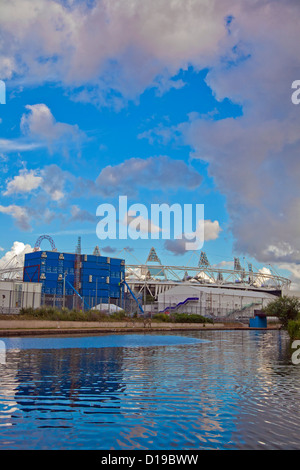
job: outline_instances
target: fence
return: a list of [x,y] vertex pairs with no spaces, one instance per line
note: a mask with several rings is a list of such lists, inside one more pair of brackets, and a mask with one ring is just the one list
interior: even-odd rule
[[86,311],[92,309],[111,313],[121,310],[125,310],[129,315],[140,314],[140,306],[144,310],[144,314],[151,317],[159,313],[166,313],[168,316],[174,313],[197,314],[218,321],[226,322],[235,321],[245,321],[254,316],[254,310],[259,310],[263,308],[267,305],[266,299],[242,305],[230,305],[225,307],[219,306],[214,306],[209,302],[198,304],[200,302],[191,300],[183,304],[179,305],[169,300],[165,303],[159,303],[149,299],[145,299],[140,294],[135,300],[129,293],[125,293],[119,298],[107,298],[91,296],[87,296],[81,297],[75,294],[66,296],[45,294],[38,290],[33,286],[24,291],[20,285],[15,284],[12,289],[6,289],[0,288],[0,314],[18,314],[22,308],[26,308],[53,307],[60,310],[64,308]]
[[21,307],[28,307],[37,308],[41,306],[41,294],[40,289],[36,289],[35,286],[30,286],[30,288],[22,290],[22,284],[15,284],[12,289],[5,288],[0,288],[0,314],[19,314]]
[[106,298],[91,296],[80,297],[76,294],[63,296],[64,295],[57,295],[45,294],[41,292],[41,288],[36,289],[33,284],[29,287],[24,288],[24,284],[14,284],[11,289],[0,287],[0,315],[11,314],[19,314],[22,308],[31,308],[36,309],[40,307],[53,307],[60,310],[66,308],[71,310],[73,309],[87,311],[85,310],[96,309],[102,311],[114,312],[124,308],[124,300],[121,298]]

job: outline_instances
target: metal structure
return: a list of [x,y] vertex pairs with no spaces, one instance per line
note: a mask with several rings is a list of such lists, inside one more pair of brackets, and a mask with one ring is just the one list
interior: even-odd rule
[[208,260],[207,256],[205,252],[201,251],[200,255],[199,264],[198,262],[198,267],[209,266],[210,266],[210,264]]
[[150,250],[148,257],[146,261],[146,265],[149,262],[157,262],[160,266],[161,264],[161,262],[154,248],[152,247]]
[[94,256],[101,256],[100,250],[98,246],[99,245],[97,245],[94,250],[93,253]]
[[[157,295],[177,285],[197,285],[222,288],[224,289],[233,288],[243,290],[248,290],[261,291],[278,295],[281,293],[284,288],[289,289],[291,282],[290,280],[273,271],[266,273],[259,271],[255,272],[251,263],[248,263],[248,270],[242,268],[239,258],[234,258],[234,269],[227,269],[211,266],[205,253],[201,252],[198,266],[184,266],[162,265],[154,249],[151,249],[146,264],[126,264],[126,280],[131,289],[136,293],[147,291],[147,295],[150,293],[153,299],[157,299]],[[152,264],[150,270],[147,262],[157,257],[160,263]]]
[[55,245],[54,240],[48,235],[41,235],[37,240],[35,244],[33,252],[34,251],[38,251],[43,240],[48,240],[51,246],[52,251],[57,251]]
[[19,257],[20,256],[16,255],[8,261],[0,270],[0,280],[7,279],[22,279],[23,275],[23,269],[24,263],[19,260]]

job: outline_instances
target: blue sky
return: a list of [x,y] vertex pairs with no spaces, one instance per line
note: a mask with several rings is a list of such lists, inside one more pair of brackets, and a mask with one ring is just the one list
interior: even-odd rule
[[[82,236],[82,250],[90,254],[97,244],[104,253],[116,255],[125,245],[139,261],[145,261],[152,245],[156,248],[163,263],[181,265],[188,263],[192,254],[162,240],[99,240],[96,235],[96,208],[103,203],[117,204],[119,195],[128,195],[128,204],[143,203],[149,208],[154,203],[204,204],[207,229],[203,248],[212,264],[233,260],[234,255],[249,260],[259,267],[272,264],[300,279],[299,227],[294,221],[300,206],[298,189],[299,111],[290,101],[292,81],[298,78],[299,63],[291,52],[299,35],[295,19],[298,7],[295,3],[271,0],[253,5],[247,0],[241,5],[233,1],[212,0],[209,9],[206,1],[184,2],[125,2],[114,6],[110,0],[89,2],[34,0],[29,11],[26,0],[3,3],[0,25],[4,34],[0,55],[0,77],[6,84],[6,105],[0,105],[0,157],[1,179],[0,224],[2,228],[0,242],[3,256],[18,241],[33,246],[40,234],[51,234],[59,251],[74,251],[78,236]],[[197,263],[199,250],[191,263]],[[134,259],[127,255],[128,263]]]
[[[208,175],[206,162],[190,159],[190,147],[174,137],[169,139],[156,134],[155,128],[169,132],[169,128],[176,126],[187,119],[190,113],[204,114],[215,113],[214,119],[241,114],[241,108],[228,100],[218,103],[205,83],[206,71],[198,72],[190,68],[178,75],[178,79],[183,80],[184,84],[180,89],[173,89],[160,96],[154,88],[145,91],[140,97],[138,102],[129,102],[123,109],[100,108],[88,103],[77,102],[71,99],[62,87],[51,84],[16,91],[7,83],[7,105],[1,107],[1,124],[2,138],[26,146],[37,144],[37,148],[8,152],[9,163],[3,158],[2,194],[8,183],[24,170],[40,173],[40,169],[56,164],[63,172],[68,172],[76,179],[94,180],[107,165],[114,167],[131,159],[143,159],[165,157],[184,162],[202,180],[195,190],[183,186],[178,189],[171,184],[166,187],[161,181],[157,184],[158,175],[153,173],[152,180],[131,195],[132,188],[128,188],[128,205],[139,202],[145,204],[150,212],[151,203],[205,204],[205,218],[219,222],[222,231],[215,241],[207,242],[202,248],[211,252],[212,262],[218,262],[219,257],[232,258],[231,236],[227,229],[228,218],[225,198],[215,187],[213,179]],[[171,264],[184,263],[190,258],[192,253],[180,255],[169,252],[164,246],[164,240],[148,240],[133,241],[109,240],[97,240],[96,225],[99,219],[95,216],[97,205],[109,202],[118,208],[118,195],[127,195],[124,187],[124,192],[111,194],[107,197],[90,194],[85,190],[78,195],[66,195],[67,205],[47,200],[38,219],[34,218],[27,231],[20,229],[16,220],[8,214],[1,214],[1,221],[7,228],[1,242],[3,249],[8,250],[15,238],[33,246],[38,235],[51,233],[59,250],[74,250],[77,241],[77,234],[82,236],[82,249],[90,252],[97,244],[119,251],[125,246],[134,249],[135,256],[144,261],[153,244],[164,261]],[[56,121],[76,126],[84,135],[79,147],[67,141],[67,153],[63,155],[59,146],[49,150],[46,144],[35,138],[28,139],[20,129],[20,123],[28,105],[34,106],[41,103],[48,107]],[[36,208],[39,187],[32,191],[13,193],[2,197],[3,204]],[[69,221],[71,217],[70,207],[75,205],[91,214],[91,220]],[[43,209],[56,212],[51,223],[43,222]],[[69,191],[76,189],[76,184]]]

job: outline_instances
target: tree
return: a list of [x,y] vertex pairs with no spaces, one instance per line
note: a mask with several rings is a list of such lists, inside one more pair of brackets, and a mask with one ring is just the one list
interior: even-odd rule
[[283,327],[287,329],[288,321],[291,320],[296,320],[300,315],[300,300],[295,297],[283,296],[271,302],[270,302],[266,308],[264,308],[264,312],[269,316],[276,316],[280,321]]

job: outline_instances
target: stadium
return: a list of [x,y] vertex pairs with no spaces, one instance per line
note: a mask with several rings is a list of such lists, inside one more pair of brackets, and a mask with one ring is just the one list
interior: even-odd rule
[[[21,308],[26,300],[20,301],[20,291],[28,291],[28,283],[35,283],[41,304],[48,304],[59,307],[67,306],[85,309],[92,308],[104,308],[104,305],[113,305],[132,314],[137,313],[145,315],[180,313],[197,314],[216,319],[234,319],[251,318],[271,301],[289,291],[291,281],[270,269],[255,270],[251,264],[244,260],[243,267],[238,257],[233,259],[233,269],[211,265],[205,252],[198,253],[198,262],[191,266],[163,265],[156,251],[152,246],[145,263],[125,264],[124,259],[102,257],[97,246],[92,255],[81,254],[81,241],[79,237],[75,253],[58,253],[52,238],[44,234],[36,242],[33,252],[20,257],[16,255],[0,269],[1,289],[10,290],[15,293],[5,297],[9,303],[6,307]],[[42,252],[40,245],[44,239],[50,243],[51,251]],[[25,299],[33,299],[26,294]],[[46,266],[45,258],[49,258]],[[15,301],[17,291],[18,302]],[[37,297],[33,305],[36,306]]]

